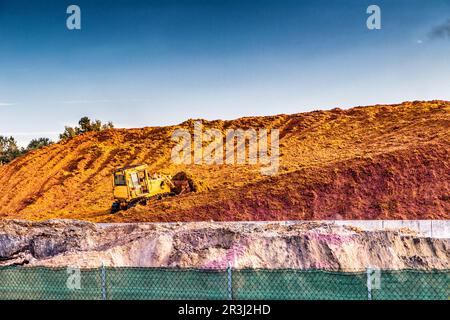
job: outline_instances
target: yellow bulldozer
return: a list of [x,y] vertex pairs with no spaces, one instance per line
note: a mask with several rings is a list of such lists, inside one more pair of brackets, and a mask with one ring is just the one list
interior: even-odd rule
[[122,168],[115,170],[113,177],[113,193],[115,201],[112,205],[111,209],[111,213],[115,213],[121,210],[125,210],[138,204],[147,204],[147,201],[154,198],[160,198],[172,195],[176,195],[189,190],[189,186],[187,181],[173,180],[171,176],[158,174],[150,175],[148,165],[142,164]]

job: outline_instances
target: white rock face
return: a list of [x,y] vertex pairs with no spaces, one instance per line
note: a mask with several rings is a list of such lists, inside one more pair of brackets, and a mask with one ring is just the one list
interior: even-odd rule
[[285,224],[279,222],[267,223],[219,223],[211,222],[164,224],[115,224],[101,226],[86,222],[67,220],[53,220],[42,222],[11,221],[0,221],[0,266],[17,264],[31,266],[69,266],[91,267],[108,266],[226,268],[229,263],[235,268],[286,268],[309,269],[314,268],[350,271],[363,270],[368,267],[388,269],[450,269],[450,239],[435,239],[424,237],[407,229],[375,231],[363,231],[354,227],[336,225],[324,222],[304,222]]

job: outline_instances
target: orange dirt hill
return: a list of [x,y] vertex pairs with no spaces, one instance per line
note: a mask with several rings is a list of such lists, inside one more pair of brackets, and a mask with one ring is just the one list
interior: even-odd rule
[[[54,218],[82,219],[97,222],[232,220],[393,219],[450,219],[450,102],[430,101],[354,108],[347,110],[336,109],[288,115],[243,118],[229,121],[203,121],[204,128],[216,128],[222,131],[239,128],[278,128],[280,132],[280,168],[275,176],[263,176],[258,165],[177,165],[171,162],[171,151],[176,142],[170,139],[176,128],[193,129],[193,119],[176,126],[135,129],[115,129],[87,134],[34,151],[6,165],[0,166],[0,218],[39,220]],[[168,174],[185,171],[200,180],[206,188],[198,192],[152,201],[146,206],[138,206],[114,215],[108,214],[112,201],[112,172],[116,167],[147,162],[152,171]]]

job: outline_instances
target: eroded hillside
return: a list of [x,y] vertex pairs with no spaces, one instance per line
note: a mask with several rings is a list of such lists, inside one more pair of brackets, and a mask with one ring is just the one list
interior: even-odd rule
[[[90,133],[30,153],[0,168],[0,217],[39,220],[51,218],[73,218],[107,222],[140,221],[244,220],[351,219],[449,219],[450,212],[450,102],[433,101],[366,107],[358,107],[347,110],[336,109],[289,115],[243,118],[230,121],[203,121],[204,128],[216,128],[222,131],[232,128],[276,128],[280,130],[280,169],[275,176],[263,176],[258,165],[176,165],[171,162],[171,149],[176,143],[171,138],[173,131],[178,128],[193,129],[193,119],[176,126],[135,129],[114,129],[97,133]],[[182,170],[191,173],[207,185],[209,190],[156,201],[113,215],[107,213],[113,201],[111,174],[116,167],[147,162],[152,171],[173,174]]]
[[233,268],[302,269],[322,269],[340,271],[363,271],[368,267],[384,269],[448,269],[450,265],[450,239],[427,238],[408,229],[365,231],[351,226],[338,226],[331,223],[313,222],[304,222],[285,225],[283,222],[255,223],[232,223],[204,222],[165,224],[148,224],[144,223],[99,225],[87,222],[67,220],[53,220],[42,222],[12,221],[0,221],[0,267],[15,265],[56,267],[74,265],[86,268],[95,268],[101,265],[121,267],[171,267],[213,269],[225,269],[230,262]]

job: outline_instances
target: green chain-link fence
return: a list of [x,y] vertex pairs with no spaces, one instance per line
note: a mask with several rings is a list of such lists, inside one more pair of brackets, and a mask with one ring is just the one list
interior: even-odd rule
[[430,271],[406,270],[399,271],[377,270],[366,272],[332,272],[321,270],[278,270],[256,269],[234,270],[236,269],[214,270],[168,268],[105,268],[91,269],[24,267],[0,267],[0,299],[168,299],[360,299],[450,299],[450,270]]

